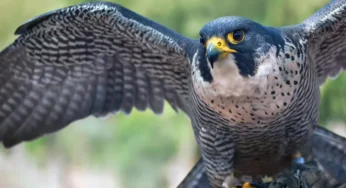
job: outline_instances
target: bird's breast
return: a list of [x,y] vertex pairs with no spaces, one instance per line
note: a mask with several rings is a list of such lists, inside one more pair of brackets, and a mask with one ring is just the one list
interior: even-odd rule
[[275,55],[274,51],[265,56],[262,56],[256,60],[259,64],[256,75],[249,77],[245,77],[239,74],[239,71],[231,56],[219,62],[215,63],[214,67],[211,71],[213,78],[212,82],[206,82],[201,78],[197,64],[200,63],[196,60],[193,62],[192,80],[193,88],[200,99],[213,110],[229,121],[230,125],[241,124],[255,124],[264,126],[279,117],[290,105],[299,85],[300,75],[299,66],[301,62],[296,58],[292,58],[294,51],[287,47],[287,51],[280,53],[280,57]]
[[232,136],[236,146],[235,156],[234,163],[236,172],[240,174],[255,175],[272,175],[276,173],[282,167],[286,167],[290,160],[291,155],[290,154],[294,151],[288,151],[290,141],[286,134],[285,125],[273,124],[264,127],[256,125],[237,125],[233,127],[233,132]]

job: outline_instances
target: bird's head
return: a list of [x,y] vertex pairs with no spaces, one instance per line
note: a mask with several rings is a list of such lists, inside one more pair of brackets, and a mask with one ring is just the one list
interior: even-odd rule
[[284,40],[280,35],[279,31],[273,28],[265,27],[249,19],[241,17],[223,17],[212,21],[204,26],[200,32],[200,41],[201,45],[199,51],[199,70],[204,81],[224,88],[224,85],[238,87],[238,84],[247,84],[246,81],[253,81],[259,76],[263,76],[271,73],[275,67],[266,66],[266,59],[273,58],[270,56],[277,56],[278,52],[284,45]]

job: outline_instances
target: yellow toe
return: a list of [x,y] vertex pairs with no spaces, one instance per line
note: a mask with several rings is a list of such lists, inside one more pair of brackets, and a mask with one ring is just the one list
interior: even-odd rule
[[253,188],[255,187],[252,187],[250,183],[248,182],[247,182],[243,184],[242,188]]
[[298,152],[294,154],[293,157],[294,158],[298,158],[302,157],[300,152]]

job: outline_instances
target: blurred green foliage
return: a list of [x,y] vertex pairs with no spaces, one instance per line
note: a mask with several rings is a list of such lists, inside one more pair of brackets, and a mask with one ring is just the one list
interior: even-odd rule
[[[163,187],[163,171],[165,164],[179,152],[179,148],[188,143],[194,143],[193,133],[188,119],[181,113],[176,113],[166,104],[164,115],[156,117],[151,111],[141,112],[134,110],[132,114],[128,116],[121,113],[104,120],[91,117],[77,122],[72,126],[67,127],[57,134],[47,136],[25,144],[28,151],[32,153],[34,158],[44,165],[46,159],[55,155],[63,156],[70,163],[82,165],[89,165],[97,168],[110,167],[121,175],[125,187]],[[113,0],[113,1],[187,36],[194,38],[198,37],[199,30],[206,23],[220,16],[236,15],[248,17],[265,25],[280,26],[299,23],[326,4],[329,0],[241,0],[219,0],[215,1],[185,0]],[[15,38],[13,32],[18,26],[28,19],[45,12],[70,5],[87,2],[82,0],[0,0],[0,49],[11,43]],[[346,75],[342,74],[336,80],[327,82],[322,89],[321,123],[326,124],[330,121],[346,121]],[[191,149],[191,153],[197,152],[195,149]]]

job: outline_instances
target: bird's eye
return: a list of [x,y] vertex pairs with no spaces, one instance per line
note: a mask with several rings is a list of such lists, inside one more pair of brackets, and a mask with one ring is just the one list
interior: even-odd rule
[[233,44],[238,44],[244,40],[245,36],[245,35],[244,31],[240,30],[236,30],[228,34],[227,39],[228,37],[229,42],[231,42]]
[[205,46],[205,40],[203,36],[200,36],[200,44],[203,46]]

